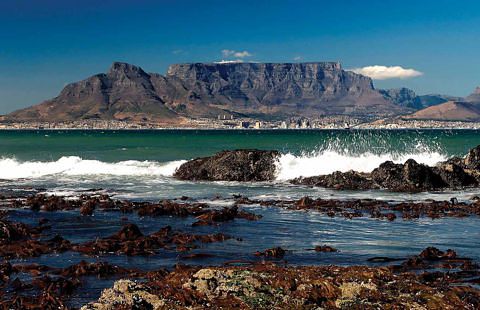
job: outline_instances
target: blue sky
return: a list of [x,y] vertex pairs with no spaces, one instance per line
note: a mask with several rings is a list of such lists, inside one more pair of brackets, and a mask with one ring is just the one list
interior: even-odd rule
[[395,78],[374,81],[377,88],[385,88],[405,86],[414,89],[418,94],[443,93],[461,96],[469,94],[480,82],[480,1],[419,0],[415,1],[352,1],[211,1],[207,0],[189,1],[141,1],[104,0],[100,1],[0,0],[0,114],[37,103],[57,95],[66,83],[80,80],[99,72],[105,72],[113,61],[123,61],[139,65],[147,71],[164,73],[169,64],[184,62],[207,62],[238,58],[231,51],[227,57],[222,56],[222,50],[236,51],[244,61],[277,62],[314,61],[339,61],[348,69],[377,65],[384,66],[399,66],[421,72],[420,76],[401,79]]

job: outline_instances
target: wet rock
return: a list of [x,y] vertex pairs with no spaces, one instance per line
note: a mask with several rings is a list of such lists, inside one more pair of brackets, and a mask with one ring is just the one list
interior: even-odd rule
[[424,259],[431,260],[438,260],[445,259],[456,258],[457,255],[456,252],[450,249],[445,252],[441,251],[438,249],[434,247],[429,247],[427,248],[421,252],[419,256]]
[[287,251],[280,247],[277,247],[269,249],[261,252],[259,251],[255,253],[255,256],[260,256],[276,258],[282,258],[285,256],[286,252]]
[[480,145],[470,150],[464,160],[464,162],[465,166],[469,169],[476,170],[480,170]]
[[441,189],[446,187],[449,185],[443,181],[440,175],[435,172],[432,168],[422,164],[419,164],[411,158],[403,164],[395,164],[389,160],[372,171],[372,179],[383,188],[386,188],[395,191],[403,191],[410,192]]
[[231,151],[225,151],[215,154],[214,156],[194,159],[183,164],[177,169],[173,176],[178,179],[184,180],[227,181],[270,181],[275,179],[276,165],[279,156],[279,152],[275,151],[249,150],[235,150]]
[[81,253],[89,255],[95,255],[105,253],[125,254],[130,256],[139,255],[149,255],[154,254],[157,249],[164,248],[169,248],[177,246],[177,249],[187,250],[194,247],[194,243],[199,242],[203,243],[220,242],[229,239],[230,237],[220,233],[214,234],[200,235],[177,232],[173,231],[170,226],[166,226],[157,232],[147,236],[142,234],[138,226],[132,224],[128,224],[123,226],[119,232],[109,237],[87,242],[73,246],[72,249]]
[[173,201],[167,200],[163,200],[157,204],[153,204],[147,203],[142,205],[137,208],[138,216],[163,216],[167,215],[181,217],[192,216],[196,216],[202,214],[208,210],[208,205],[204,204],[192,204],[178,203]]
[[338,250],[330,246],[326,245],[321,245],[323,246],[315,246],[314,250],[317,252],[338,252]]
[[240,218],[253,221],[261,218],[262,217],[254,214],[243,210],[239,210],[238,206],[233,206],[231,207],[226,207],[220,210],[206,210],[200,215],[196,217],[198,221],[194,222],[191,226],[198,226],[213,225],[217,223],[222,222],[231,221],[237,218]]
[[11,299],[5,300],[0,300],[0,308],[5,309],[13,309],[38,310],[42,309],[49,310],[67,310],[68,308],[62,300],[57,296],[49,292],[44,292],[39,296],[32,296],[14,295]]
[[393,191],[406,192],[413,192],[439,190],[448,188],[452,189],[479,186],[480,182],[480,145],[471,150],[465,158],[454,157],[433,167],[418,163],[412,159],[407,160],[404,164],[396,164],[391,161],[384,162],[370,173],[361,173],[353,171],[341,172],[337,172],[327,175],[308,177],[302,177],[289,181],[294,184],[325,187],[329,188],[340,189],[361,190],[383,188]]
[[144,285],[128,280],[120,280],[115,282],[113,288],[104,290],[99,298],[98,302],[89,303],[81,308],[83,310],[104,310],[127,309],[150,309],[154,310],[165,309],[165,302],[160,297],[149,292],[149,288]]
[[8,262],[5,261],[0,263],[0,288],[2,284],[8,282],[9,278],[13,271],[12,265]]
[[94,209],[95,211],[96,204],[95,202],[87,201],[88,202],[84,203],[80,209],[80,214],[85,216],[89,216],[93,215]]
[[365,173],[361,173],[351,170],[346,172],[342,172],[338,171],[328,175],[317,176],[311,177],[303,177],[294,179],[290,181],[292,184],[312,186],[317,186],[321,187],[332,188],[340,190],[357,190],[378,188],[379,186],[371,179],[369,175]]
[[73,278],[77,278],[81,276],[93,275],[99,277],[105,277],[115,275],[132,273],[132,271],[121,267],[115,266],[105,262],[91,263],[82,260],[80,263],[70,266],[55,272],[55,273],[60,275],[64,277]]
[[479,184],[476,178],[472,175],[466,172],[463,167],[458,164],[447,161],[447,162],[438,164],[434,169],[440,176],[445,183],[451,188],[458,188],[478,186]]
[[[216,309],[394,309],[477,309],[480,305],[480,291],[472,287],[462,286],[451,287],[442,282],[447,273],[427,275],[417,275],[413,273],[396,273],[385,267],[378,268],[359,266],[345,267],[333,266],[282,267],[268,263],[245,266],[200,268],[181,265],[168,274],[163,271],[157,276],[153,273],[144,284],[136,289],[125,290],[115,289],[127,293],[111,295],[106,298],[102,296],[96,304],[96,308],[85,308],[83,309],[111,309],[121,306],[113,301],[121,299],[124,306],[131,308],[131,301],[125,301],[122,296],[128,296],[133,292],[147,294],[149,300],[156,301],[160,300],[161,307],[168,309],[188,308],[195,309],[211,308]],[[89,307],[96,303],[90,303]]]
[[137,239],[144,236],[137,225],[133,224],[125,224],[121,229],[121,230],[111,237],[109,238],[114,239],[116,239],[122,241],[136,240]]
[[30,240],[24,240],[6,243],[7,244],[0,245],[0,257],[7,258],[17,258],[36,257],[44,254],[55,253],[62,253],[71,249],[71,243],[59,236],[53,238],[46,241]]

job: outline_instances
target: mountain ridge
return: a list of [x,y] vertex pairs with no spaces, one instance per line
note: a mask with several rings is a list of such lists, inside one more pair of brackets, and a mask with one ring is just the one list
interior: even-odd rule
[[86,119],[143,120],[171,123],[178,123],[192,117],[214,118],[220,115],[253,116],[259,118],[301,116],[314,117],[328,115],[380,116],[404,113],[408,110],[383,97],[373,86],[373,82],[370,78],[342,69],[339,62],[279,63],[197,63],[175,64],[170,66],[166,75],[145,72],[142,68],[128,63],[114,62],[106,73],[97,74],[83,80],[68,84],[56,97],[34,106],[12,112],[6,116],[7,120],[65,121]]

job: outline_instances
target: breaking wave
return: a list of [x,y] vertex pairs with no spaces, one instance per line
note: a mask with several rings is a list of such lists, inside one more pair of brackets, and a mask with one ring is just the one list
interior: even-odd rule
[[140,176],[144,175],[155,176],[171,176],[178,167],[186,161],[181,160],[164,163],[149,161],[141,161],[131,160],[112,163],[104,162],[96,160],[88,160],[75,156],[66,156],[54,161],[49,162],[35,161],[31,161],[21,162],[14,158],[6,158],[0,159],[0,179],[38,178],[49,175],[67,175],[71,176],[94,175],[131,176]]
[[397,145],[393,148],[391,144],[385,143],[371,143],[371,140],[362,139],[347,144],[343,141],[336,140],[330,141],[324,145],[324,147],[314,152],[305,153],[298,155],[288,153],[281,156],[277,165],[277,180],[287,180],[302,176],[305,177],[329,174],[336,171],[344,172],[349,170],[353,170],[361,172],[370,172],[382,163],[386,161],[392,161],[396,163],[403,163],[409,159],[413,159],[417,162],[432,166],[441,161],[446,161],[448,157],[438,144],[433,142],[427,143],[424,141],[411,141],[407,142],[403,145]]

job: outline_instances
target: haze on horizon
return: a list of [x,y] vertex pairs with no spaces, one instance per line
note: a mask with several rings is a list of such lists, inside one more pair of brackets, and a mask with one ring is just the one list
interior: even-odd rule
[[0,115],[56,96],[65,85],[107,70],[113,61],[121,61],[139,65],[147,71],[164,73],[169,64],[188,62],[248,61],[269,62],[338,61],[346,68],[373,77],[377,88],[409,87],[419,94],[436,93],[466,96],[480,83],[478,54],[480,50],[480,4],[473,1],[385,1],[373,0],[368,2],[346,1],[335,3],[328,1],[292,1],[246,1],[232,3],[228,1],[99,1],[85,0],[81,2],[50,0],[41,1],[20,0],[0,2]]

